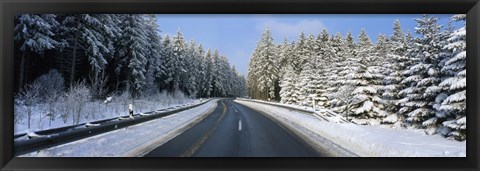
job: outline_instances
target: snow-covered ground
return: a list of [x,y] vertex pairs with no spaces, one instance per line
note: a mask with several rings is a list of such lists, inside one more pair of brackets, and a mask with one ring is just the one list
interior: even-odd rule
[[263,103],[271,104],[279,106],[289,107],[290,108],[315,114],[314,116],[320,119],[328,121],[337,122],[348,122],[345,117],[330,110],[321,107],[317,107],[314,109],[313,107],[301,106],[289,104],[285,104],[276,102],[263,101],[261,100],[251,99],[237,98],[240,100],[245,100],[258,102]]
[[189,128],[195,123],[199,121],[209,113],[215,109],[218,100],[216,98],[205,104],[182,112],[165,117],[149,121],[136,125],[94,136],[80,140],[45,149],[20,156],[21,157],[135,157],[142,156],[157,147]]
[[[53,102],[52,110],[49,110],[49,104],[43,103],[28,107],[16,104],[14,112],[17,118],[15,121],[14,130],[15,134],[31,132],[42,130],[67,126],[75,124],[72,120],[73,115],[67,115],[67,117],[62,120],[62,113],[69,112],[68,104],[62,101]],[[118,96],[108,98],[103,101],[91,101],[86,103],[81,112],[79,119],[79,123],[83,123],[110,118],[115,117],[128,115],[128,104],[132,103],[128,97]],[[201,99],[193,99],[185,97],[182,95],[176,95],[174,96],[162,93],[157,95],[133,101],[134,113],[148,112],[173,107],[179,107],[183,105],[191,105],[200,103]],[[32,113],[31,120],[30,129],[28,129],[28,124],[27,113],[29,109]],[[53,119],[50,123],[50,117],[46,115],[47,111],[53,111],[54,115]]]
[[351,123],[344,123],[328,122],[317,118],[312,115],[297,112],[283,108],[270,105],[262,104],[250,101],[236,100],[234,101],[250,107],[268,115],[284,124],[294,125],[293,128],[297,128],[301,131],[309,133],[312,138],[306,141],[314,141],[320,146],[325,142],[313,137],[321,136],[349,151],[361,156],[370,157],[466,157],[466,141],[462,142],[446,139],[438,135],[426,135],[422,130],[398,129],[387,128],[382,126],[374,126],[358,125]]
[[245,100],[259,102],[264,103],[273,104],[281,106],[289,107],[295,109],[310,111],[310,112],[314,112],[314,109],[311,107],[301,106],[289,104],[285,104],[276,102],[265,101],[253,99],[237,98],[237,99],[241,100]]

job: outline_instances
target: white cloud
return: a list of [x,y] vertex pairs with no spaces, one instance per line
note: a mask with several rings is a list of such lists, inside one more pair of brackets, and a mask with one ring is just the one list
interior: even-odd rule
[[325,26],[320,20],[308,19],[301,20],[297,22],[293,23],[282,22],[272,19],[267,19],[263,20],[259,20],[261,21],[256,25],[256,30],[260,33],[264,31],[264,29],[268,27],[272,32],[273,36],[278,39],[279,38],[282,40],[275,40],[278,41],[282,41],[285,36],[289,41],[298,39],[298,37],[302,31],[306,33],[307,34],[313,34],[315,35],[321,32],[321,30],[326,27]]

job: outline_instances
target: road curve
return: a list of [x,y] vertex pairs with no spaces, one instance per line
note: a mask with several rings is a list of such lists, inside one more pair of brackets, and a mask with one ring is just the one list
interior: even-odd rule
[[216,109],[201,121],[186,131],[148,153],[143,157],[319,157],[327,155],[320,154],[301,139],[278,124],[256,111],[250,108],[234,102],[230,99],[224,99],[219,101]]

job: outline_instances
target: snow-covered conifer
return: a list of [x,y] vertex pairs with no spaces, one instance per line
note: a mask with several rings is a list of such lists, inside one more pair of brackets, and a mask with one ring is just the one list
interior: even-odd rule
[[404,78],[401,72],[407,68],[408,64],[408,59],[406,55],[407,51],[407,46],[406,37],[404,33],[401,29],[400,23],[397,19],[394,23],[394,29],[393,33],[390,37],[389,48],[388,53],[386,56],[386,67],[391,69],[387,75],[384,79],[385,86],[383,87],[383,91],[382,95],[385,101],[385,110],[389,116],[382,121],[388,123],[394,123],[398,121],[402,121],[403,119],[402,115],[397,114],[398,109],[397,102],[399,98],[398,93],[404,87],[400,83]]
[[315,43],[315,39],[313,35],[309,35],[302,45],[299,49],[301,50],[299,55],[301,60],[302,60],[301,64],[302,68],[299,75],[299,80],[296,85],[299,89],[298,99],[299,101],[299,105],[306,106],[312,106],[312,101],[311,96],[316,94],[315,90],[316,82],[314,79],[314,75],[316,71],[316,66],[317,66],[315,53],[314,50]]
[[20,64],[18,84],[18,88],[24,87],[25,71],[25,67],[28,62],[27,62],[30,57],[29,53],[36,53],[42,55],[46,50],[55,48],[59,42],[53,38],[55,35],[53,31],[54,27],[57,27],[59,24],[56,19],[55,20],[56,15],[50,14],[22,14],[15,17],[14,34],[15,48],[20,50],[21,53],[20,58]]
[[438,86],[440,82],[440,69],[437,64],[440,62],[439,53],[443,47],[439,47],[440,30],[442,26],[437,24],[438,18],[433,17],[425,14],[422,18],[416,19],[417,25],[415,29],[416,33],[421,35],[421,37],[417,39],[414,48],[415,52],[411,53],[413,58],[418,58],[419,62],[415,63],[411,66],[404,73],[406,76],[401,83],[407,85],[407,87],[399,92],[399,95],[403,97],[399,102],[401,108],[400,108],[399,113],[404,115],[407,121],[418,127],[426,127],[429,134],[434,134],[439,125],[439,118],[441,118],[443,114],[436,112],[433,105],[442,96],[436,96],[441,94],[442,88]]
[[352,104],[352,115],[360,119],[381,119],[387,115],[383,110],[383,105],[381,105],[381,99],[378,92],[381,86],[383,76],[381,73],[380,63],[380,59],[375,53],[374,47],[365,31],[366,30],[362,30],[358,38],[358,46],[356,54],[359,61],[357,64],[356,71],[349,76],[351,79],[347,82],[351,85],[355,86],[353,93],[356,103]]
[[88,63],[92,72],[92,74],[97,75],[105,69],[107,64],[107,57],[111,54],[110,50],[113,50],[112,44],[115,30],[110,27],[114,22],[109,14],[74,14],[72,15],[62,15],[61,18],[62,25],[60,28],[60,34],[65,40],[67,44],[66,46],[60,49],[63,58],[61,63],[63,72],[68,75],[66,78],[70,84],[71,87],[76,80],[77,82],[77,72],[79,66],[83,63]]
[[295,98],[293,94],[296,90],[296,80],[298,76],[296,75],[294,70],[292,66],[288,65],[287,69],[285,70],[285,74],[283,78],[280,83],[281,90],[280,91],[281,103],[292,104],[297,104],[298,102],[296,98]]
[[276,45],[274,44],[271,32],[267,27],[262,35],[261,39],[258,43],[254,53],[250,59],[253,65],[253,68],[249,74],[255,74],[250,77],[249,82],[253,78],[255,83],[256,88],[260,94],[256,94],[260,97],[266,100],[275,98],[275,83],[278,79],[278,68],[277,64],[278,56]]
[[447,114],[449,118],[445,121],[442,124],[452,130],[452,131],[445,135],[460,140],[466,139],[466,31],[465,26],[466,14],[461,14],[452,16],[452,20],[459,22],[463,22],[463,27],[459,28],[449,35],[448,41],[449,43],[443,48],[451,52],[445,63],[441,71],[448,77],[439,84],[446,92],[445,98],[441,103],[439,109]]

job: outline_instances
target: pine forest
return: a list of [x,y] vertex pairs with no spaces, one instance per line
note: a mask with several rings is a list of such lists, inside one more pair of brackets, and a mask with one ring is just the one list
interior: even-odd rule
[[354,123],[368,125],[390,124],[401,127],[425,129],[426,134],[439,134],[451,139],[466,140],[466,44],[465,15],[452,15],[450,23],[460,23],[464,27],[456,28],[450,25],[444,26],[437,24],[438,18],[430,15],[424,15],[416,20],[415,33],[404,32],[398,20],[393,23],[393,35],[378,34],[377,40],[374,44],[367,34],[368,30],[362,30],[356,37],[349,32],[345,35],[328,33],[327,29],[319,30],[318,35],[307,35],[302,32],[297,40],[290,42],[286,40],[279,44],[275,44],[270,30],[266,27],[250,59],[247,79],[248,93],[251,98],[310,107],[314,105],[333,110],[345,116]]

